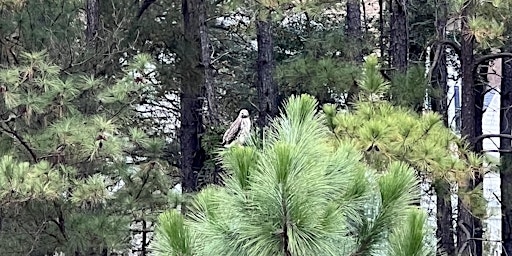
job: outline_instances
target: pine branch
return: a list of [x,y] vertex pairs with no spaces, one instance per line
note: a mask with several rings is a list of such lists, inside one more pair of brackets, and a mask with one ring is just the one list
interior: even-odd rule
[[140,196],[146,184],[149,179],[149,172],[152,169],[148,170],[148,172],[145,173],[144,177],[143,182],[135,198],[136,201]]
[[34,163],[36,163],[38,162],[38,158],[34,151],[33,150],[29,145],[20,135],[13,131],[5,128],[4,127],[3,125],[0,125],[0,129],[5,133],[17,139],[26,150],[28,151],[32,158]]

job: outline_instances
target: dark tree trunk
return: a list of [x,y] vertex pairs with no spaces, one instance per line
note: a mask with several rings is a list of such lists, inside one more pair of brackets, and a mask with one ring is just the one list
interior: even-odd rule
[[[473,14],[473,2],[468,0],[462,14],[462,36],[461,51],[462,83],[461,130],[461,135],[469,141],[470,147],[474,152],[481,152],[483,143],[476,138],[482,134],[482,107],[483,103],[482,90],[482,85],[475,85],[474,78],[474,39],[471,35],[467,17]],[[482,225],[481,221],[473,216],[470,212],[467,206],[466,207],[459,198],[458,208],[457,235],[457,251],[463,255],[482,255]],[[471,190],[483,181],[481,174],[475,173],[475,179],[470,181],[467,189]]]
[[86,41],[90,44],[94,44],[97,33],[99,26],[99,0],[86,0],[86,17],[87,21],[86,36]]
[[408,62],[408,48],[409,42],[408,38],[407,17],[407,0],[390,0],[391,4],[390,31],[390,46],[389,53],[391,61],[391,66],[400,72],[405,72],[407,68]]
[[[440,42],[446,39],[447,5],[446,0],[440,0],[438,6],[438,13],[436,27],[438,43],[434,47],[432,63],[435,67],[433,71],[433,88],[437,91],[435,96],[431,98],[431,102],[432,110],[442,115],[444,125],[448,128],[448,113],[447,94],[448,90],[447,77],[446,47]],[[437,255],[455,256],[455,243],[454,239],[455,233],[452,222],[453,209],[451,203],[450,184],[443,180],[438,182],[434,185],[437,201],[437,228],[436,235],[440,249],[437,253]]]
[[267,125],[270,119],[278,114],[278,104],[277,100],[278,90],[277,85],[273,80],[274,59],[273,54],[272,21],[271,23],[271,14],[269,13],[266,20],[256,20],[257,38],[258,49],[257,68],[257,88],[259,100],[259,112],[258,123],[262,133],[264,128]]
[[[473,151],[478,152],[482,151],[482,141],[477,141],[477,137],[482,134],[482,129],[481,125],[482,121],[482,104],[480,101],[482,90],[481,85],[476,86],[474,82],[474,75],[473,71],[474,63],[474,38],[471,34],[467,19],[463,19],[462,35],[461,56],[460,58],[462,71],[462,107],[461,105],[462,126],[461,130],[462,136],[466,136]],[[472,13],[467,10],[471,7],[468,6],[464,11],[463,17],[468,17],[466,16]]]
[[[501,198],[507,200],[501,200],[502,220],[502,231],[503,251],[502,255],[512,255],[512,200],[509,199],[512,198],[512,151],[511,140],[507,138],[500,138],[501,160],[500,170],[501,188]],[[510,108],[512,104],[512,59],[503,59],[502,64],[501,97],[500,120],[500,133],[510,135],[512,130],[512,112]]]
[[447,79],[448,75],[447,73],[446,46],[441,42],[446,39],[446,27],[448,11],[447,6],[447,0],[438,0],[438,14],[436,22],[436,30],[438,43],[434,47],[434,55],[431,63],[436,66],[433,72],[433,76],[434,80],[432,82],[437,95],[431,99],[432,110],[442,115],[444,125],[448,127],[448,103],[447,98],[448,88]]
[[350,41],[350,42],[354,44],[354,48],[353,59],[359,62],[363,60],[363,57],[361,51],[362,38],[361,15],[360,4],[360,0],[348,0],[346,4],[347,11],[346,22],[346,34]]
[[[98,32],[100,20],[99,0],[86,0],[85,4],[87,25],[85,32],[86,41],[87,45],[87,51],[89,56],[90,54],[91,59],[85,63],[85,67],[89,72],[93,71],[94,74],[97,74],[99,60],[97,52],[98,46]],[[92,96],[86,95],[90,98]]]
[[385,51],[385,45],[384,41],[385,35],[385,30],[384,23],[385,25],[384,14],[384,2],[383,0],[379,0],[379,47],[382,60],[383,61],[384,61]]
[[180,114],[181,118],[180,135],[181,157],[182,184],[184,192],[190,192],[196,190],[197,186],[197,175],[203,167],[205,156],[205,152],[201,145],[201,136],[204,132],[202,112],[202,101],[203,91],[205,79],[201,50],[202,52],[200,24],[200,15],[204,2],[200,0],[182,0],[182,12],[184,24],[184,37],[186,49],[181,59],[181,73]]
[[[350,44],[354,46],[352,54],[353,58],[352,58],[355,63],[362,63],[363,59],[361,46],[363,41],[362,38],[363,33],[361,23],[361,17],[360,0],[348,0],[346,4],[347,11],[346,22],[346,34],[349,40]],[[347,105],[355,101],[355,96],[357,95],[358,91],[357,81],[355,79],[347,93]]]
[[441,250],[437,252],[437,255],[455,256],[455,252],[454,231],[452,223],[452,219],[453,211],[451,202],[450,191],[450,184],[444,180],[440,180],[434,184],[434,187],[437,198],[437,204],[436,202],[437,210],[437,228],[436,235],[438,240],[438,244]]
[[432,110],[442,115],[443,123],[447,128],[449,124],[448,119],[448,103],[447,99],[448,87],[447,79],[448,77],[446,55],[446,47],[442,45],[437,45],[435,50],[438,58],[436,67],[433,72],[433,77],[432,84],[433,88],[436,92],[435,96],[431,97],[431,102]]
[[206,100],[207,107],[208,111],[207,120],[210,125],[217,125],[219,121],[219,117],[215,93],[215,87],[212,67],[211,64],[211,55],[209,35],[208,31],[207,22],[207,17],[206,4],[203,0],[198,8],[199,8],[199,30],[200,34],[201,54],[201,65],[204,69],[204,85]]

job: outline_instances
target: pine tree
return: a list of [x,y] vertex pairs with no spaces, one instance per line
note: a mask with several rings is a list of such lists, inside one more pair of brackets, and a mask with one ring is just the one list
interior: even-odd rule
[[[376,253],[387,255],[433,255],[433,249],[424,246],[425,212],[413,209],[410,205],[418,196],[418,185],[413,171],[404,163],[394,162],[378,171],[388,170],[383,174],[377,173],[360,162],[361,156],[350,144],[333,144],[322,114],[317,112],[317,101],[308,94],[289,98],[283,109],[282,115],[271,122],[271,128],[265,132],[263,147],[259,149],[253,145],[232,148],[221,153],[223,164],[229,172],[223,187],[211,186],[198,193],[193,202],[193,208],[184,216],[173,210],[161,214],[153,247],[157,255],[369,255]],[[412,235],[405,239],[404,234]]]
[[[0,201],[2,212],[0,239],[1,253],[7,255],[34,254],[45,255],[60,251],[66,254],[85,255],[92,253],[103,254],[116,251],[126,251],[130,246],[130,223],[137,219],[157,214],[159,209],[172,203],[168,197],[174,181],[168,177],[168,164],[161,160],[163,141],[133,125],[137,115],[135,107],[148,88],[146,83],[137,82],[137,77],[146,75],[147,55],[140,55],[120,73],[115,84],[85,76],[63,73],[61,67],[52,64],[45,52],[23,53],[19,66],[0,70],[1,97],[0,106],[2,121],[0,125],[0,146]],[[86,105],[81,96],[86,92],[94,96]],[[92,114],[84,111],[92,106],[97,110]]]
[[367,59],[360,87],[362,91],[361,101],[356,104],[356,108],[353,112],[337,111],[333,105],[324,105],[324,110],[329,118],[331,127],[340,141],[350,140],[357,144],[359,149],[364,153],[367,162],[376,168],[387,165],[391,161],[401,160],[407,163],[416,170],[419,177],[426,177],[431,181],[436,191],[450,191],[451,184],[457,184],[459,188],[459,195],[465,206],[469,207],[474,215],[481,217],[485,216],[485,202],[479,189],[471,190],[470,184],[465,181],[474,175],[474,173],[482,170],[484,158],[468,150],[464,141],[460,139],[444,125],[442,119],[438,114],[432,113],[419,114],[412,112],[406,108],[394,106],[387,102],[384,97],[390,85],[380,75],[376,57],[372,56]]

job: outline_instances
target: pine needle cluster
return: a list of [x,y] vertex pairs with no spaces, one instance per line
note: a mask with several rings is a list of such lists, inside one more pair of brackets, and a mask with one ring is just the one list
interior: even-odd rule
[[367,163],[377,169],[381,169],[394,161],[400,161],[406,163],[416,170],[419,175],[428,177],[433,182],[439,181],[459,187],[459,194],[467,205],[471,205],[474,214],[482,217],[485,213],[485,201],[481,196],[478,205],[473,191],[466,191],[468,178],[472,177],[478,172],[483,173],[484,169],[485,156],[480,156],[468,150],[466,142],[448,128],[443,125],[442,117],[436,113],[426,112],[420,114],[405,107],[395,106],[385,99],[384,96],[389,88],[389,84],[384,81],[377,69],[378,60],[376,56],[371,56],[366,59],[363,78],[360,83],[361,92],[359,101],[355,103],[354,111],[337,110],[335,105],[330,104],[322,106],[329,125],[337,139],[343,143],[350,141],[362,152]]

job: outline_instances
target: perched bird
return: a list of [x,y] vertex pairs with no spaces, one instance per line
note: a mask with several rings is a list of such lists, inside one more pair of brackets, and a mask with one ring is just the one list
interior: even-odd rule
[[235,144],[242,145],[244,144],[250,135],[251,123],[248,110],[242,109],[239,113],[238,117],[236,119],[231,125],[228,130],[224,133],[223,138],[222,145],[225,147],[230,147]]

